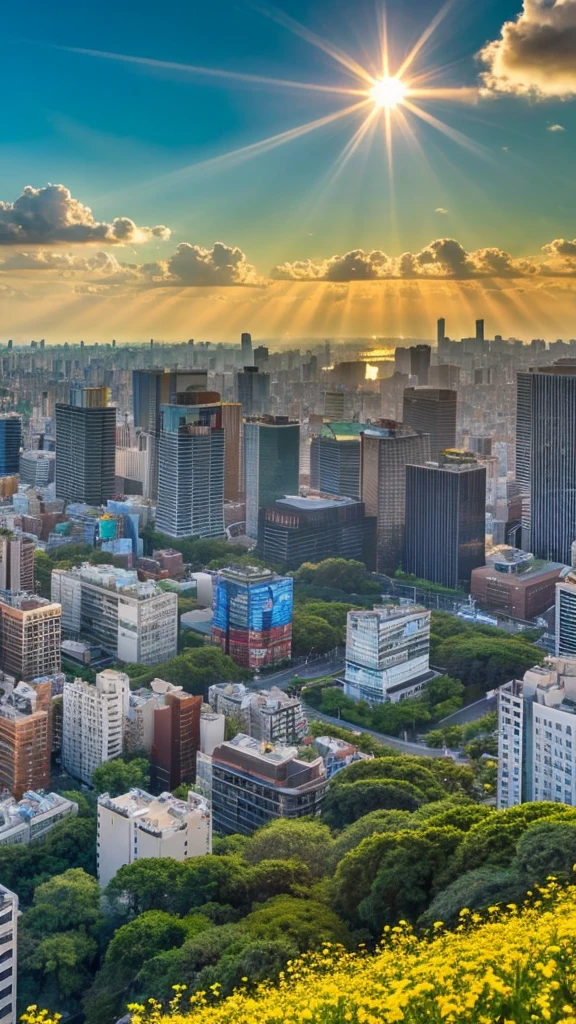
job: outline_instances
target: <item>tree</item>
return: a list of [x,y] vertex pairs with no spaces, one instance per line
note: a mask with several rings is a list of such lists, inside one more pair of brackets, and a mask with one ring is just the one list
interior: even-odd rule
[[38,993],[38,999],[51,1006],[53,1010],[64,1010],[69,1013],[78,1007],[78,1002],[90,981],[98,949],[96,941],[82,931],[57,932],[47,936],[38,943],[32,952],[21,961],[20,968],[25,975],[30,975],[29,981]]
[[378,779],[393,780],[402,780],[415,786],[423,793],[427,800],[441,800],[446,792],[426,763],[422,763],[422,759],[407,755],[401,755],[397,758],[392,760],[386,758],[357,761],[340,771],[332,780],[331,787],[334,792],[340,787],[359,781],[370,781]]
[[476,910],[483,910],[490,906],[501,904],[522,903],[527,887],[526,881],[516,870],[509,868],[496,868],[484,866],[464,874],[438,893],[434,898],[427,910],[420,916],[418,924],[431,929],[436,922],[440,921],[449,926],[455,925],[458,921],[459,915],[463,909]]
[[349,945],[350,937],[347,929],[339,917],[323,903],[312,899],[299,899],[289,895],[281,895],[267,901],[262,907],[255,910],[242,921],[243,926],[255,937],[268,940],[272,939],[287,938],[302,952],[319,948],[327,942]]
[[434,653],[435,662],[443,666],[448,673],[466,681],[467,687],[474,686],[481,687],[482,692],[504,684],[511,678],[521,678],[528,669],[544,660],[544,651],[519,637],[486,635],[477,630],[463,635],[452,636],[443,640]]
[[545,802],[535,802],[520,805],[497,812],[472,827],[465,836],[450,867],[451,875],[447,882],[468,871],[484,865],[507,867],[511,865],[515,857],[517,844],[526,831],[539,820],[546,819],[576,823],[576,809],[564,805]]
[[413,811],[426,800],[424,793],[411,783],[401,780],[383,778],[366,781],[361,780],[347,785],[332,786],[328,791],[322,815],[324,821],[333,828],[342,828],[374,810],[383,809],[392,809]]
[[36,935],[43,935],[72,930],[82,929],[88,933],[94,933],[101,921],[100,906],[100,892],[97,880],[79,867],[55,876],[35,889],[32,907],[22,915],[22,924],[30,932]]
[[333,588],[352,593],[362,593],[367,579],[367,572],[366,567],[362,562],[340,558],[331,558],[318,563],[304,563],[295,574],[295,581],[314,584],[316,586]]
[[310,872],[307,866],[297,859],[287,860],[271,860],[261,860],[250,872],[247,881],[247,900],[253,903],[261,903],[280,895],[300,895],[310,888],[312,880]]
[[518,842],[516,862],[519,870],[525,877],[530,885],[544,882],[550,874],[564,879],[571,875],[576,859],[576,821],[566,823],[550,820],[544,820],[529,827]]
[[127,762],[122,759],[118,758],[103,763],[93,771],[92,784],[98,794],[108,793],[112,797],[116,797],[126,793],[132,788],[137,788],[148,790],[150,785],[150,773],[151,765],[149,760],[145,758],[138,758]]
[[261,828],[252,836],[243,855],[249,864],[257,865],[263,861],[298,861],[305,865],[314,877],[321,877],[326,871],[326,860],[329,855],[332,842],[330,829],[318,821],[297,819],[293,820],[279,819]]
[[232,659],[216,647],[204,646],[200,648],[187,648],[183,653],[155,668],[154,674],[176,685],[181,685],[186,692],[196,695],[206,696],[209,685],[224,682],[238,682],[247,679],[249,674],[234,663]]
[[165,1000],[171,998],[173,994],[172,987],[177,984],[185,984],[191,992],[196,989],[198,976],[204,968],[217,964],[225,952],[231,947],[242,949],[251,939],[242,924],[226,924],[218,927],[212,927],[186,940],[181,947],[160,953],[147,961],[137,976],[135,987],[141,997],[153,996],[158,999]]
[[334,869],[347,853],[357,847],[365,839],[375,834],[400,831],[417,826],[416,813],[398,810],[377,810],[365,815],[343,830],[333,843],[332,850],[330,854],[330,866]]
[[127,913],[134,917],[150,910],[160,910],[170,913],[176,912],[180,905],[182,888],[186,869],[185,864],[169,858],[154,857],[135,861],[131,864],[122,866],[107,886],[106,895],[112,906],[120,916]]
[[293,615],[292,652],[296,655],[324,654],[338,646],[341,639],[339,630],[331,626],[325,619],[296,610]]

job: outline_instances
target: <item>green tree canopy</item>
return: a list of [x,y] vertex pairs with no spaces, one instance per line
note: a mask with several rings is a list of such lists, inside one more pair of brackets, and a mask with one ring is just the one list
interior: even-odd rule
[[323,618],[310,614],[306,611],[295,610],[293,614],[293,621],[292,650],[295,655],[323,654],[336,647],[341,641],[341,632],[336,628],[332,626]]
[[138,758],[127,762],[122,759],[118,758],[104,763],[94,770],[92,777],[92,784],[98,794],[108,793],[112,797],[116,797],[126,793],[132,788],[149,789],[151,764],[147,758]]
[[312,899],[300,899],[287,895],[281,895],[270,900],[260,908],[256,909],[244,919],[243,926],[253,935],[261,939],[287,938],[302,952],[319,948],[326,942],[350,945],[350,937],[347,929],[339,917],[323,903]]
[[436,922],[442,922],[448,926],[454,926],[458,921],[460,912],[465,909],[474,910],[485,910],[487,907],[500,904],[521,903],[525,895],[527,887],[526,880],[513,868],[497,868],[485,866],[464,874],[438,893],[434,898],[428,908],[420,917],[418,924],[431,929]]
[[319,877],[325,873],[327,860],[332,843],[330,829],[318,821],[298,819],[292,820],[278,819],[258,830],[250,839],[244,854],[246,861],[251,864],[256,865],[263,861],[273,860],[290,861],[294,859],[304,864],[313,876]]
[[576,863],[576,817],[571,821],[544,820],[531,825],[518,841],[516,862],[519,869],[531,885],[537,883],[543,883],[550,874],[564,879],[570,876]]
[[76,929],[82,929],[89,933],[93,932],[101,922],[100,905],[100,892],[97,880],[80,868],[74,868],[54,877],[35,888],[32,907],[22,915],[22,924],[34,935],[43,935]]

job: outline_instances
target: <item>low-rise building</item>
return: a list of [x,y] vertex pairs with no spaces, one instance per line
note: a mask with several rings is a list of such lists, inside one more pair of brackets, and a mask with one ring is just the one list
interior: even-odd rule
[[187,801],[177,799],[168,791],[156,797],[140,789],[134,788],[124,795],[114,798],[105,793],[98,798],[98,827],[97,850],[98,879],[104,889],[122,866],[150,857],[170,857],[179,861],[212,853],[211,815],[209,806],[204,798],[193,792],[189,792]]
[[211,769],[211,797],[214,829],[223,833],[239,833],[249,835],[267,822],[280,818],[294,818],[314,816],[320,812],[327,787],[327,773],[321,756],[310,762],[299,760],[297,747],[283,747],[261,742],[241,733],[232,740],[223,743],[213,750]]
[[471,575],[471,594],[481,606],[487,609],[501,612],[519,620],[529,621],[542,614],[554,605],[556,586],[566,568],[562,563],[548,562],[534,559],[532,555],[510,548],[503,548],[486,557],[488,565],[474,569]]
[[347,620],[345,692],[348,696],[373,702],[397,701],[414,696],[433,675],[429,665],[430,633],[430,611],[416,605],[401,606],[389,604],[369,610],[349,611]]
[[242,683],[213,684],[209,689],[209,704],[217,712],[236,721],[244,732],[253,738],[275,744],[299,745],[307,733],[307,721],[301,700],[297,697],[291,697],[274,685],[268,690],[252,691]]
[[372,760],[374,756],[363,752],[356,746],[345,740],[327,735],[315,738],[314,745],[324,762],[328,779],[330,779],[339,771],[351,764],[361,760]]
[[0,801],[0,846],[9,845],[27,845],[43,837],[60,821],[67,817],[76,815],[78,811],[78,804],[56,793],[50,793],[27,791],[19,801],[9,798]]

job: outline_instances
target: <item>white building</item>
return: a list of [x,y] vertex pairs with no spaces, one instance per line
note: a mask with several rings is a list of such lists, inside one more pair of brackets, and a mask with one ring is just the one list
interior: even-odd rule
[[65,684],[63,692],[62,765],[71,775],[90,785],[93,771],[105,762],[122,755],[129,701],[129,679],[127,675],[113,670],[106,670],[97,674],[95,686],[77,678],[74,682]]
[[530,801],[550,801],[576,806],[576,660],[570,659],[551,658],[543,667],[537,666],[525,673],[523,680],[513,680],[498,690],[498,738],[499,748],[497,804],[499,809]]
[[67,637],[87,639],[99,644],[120,660],[128,663],[157,664],[169,659],[177,654],[178,630],[178,599],[175,593],[162,591],[153,581],[139,582],[137,572],[113,567],[85,563],[81,567],[66,570],[54,570],[52,574],[52,599],[62,604],[62,627]]
[[0,846],[9,845],[26,845],[44,837],[58,822],[71,815],[77,815],[79,805],[55,793],[37,793],[29,790],[18,802],[12,796],[0,801]]
[[347,619],[345,692],[349,697],[376,702],[390,700],[394,702],[413,696],[432,675],[429,666],[430,628],[430,611],[415,605],[407,606],[387,605],[370,611],[349,611]]
[[18,1019],[16,1007],[17,985],[17,937],[18,899],[17,895],[0,885],[0,1020],[5,1024],[16,1024]]
[[114,799],[105,793],[98,798],[98,821],[97,844],[98,877],[101,887],[105,888],[121,867],[140,859],[152,857],[170,857],[179,861],[211,853],[212,847],[211,811],[206,799],[190,791],[186,802],[175,798],[168,792],[156,797],[136,788]]
[[576,658],[576,572],[569,572],[564,579],[556,585],[555,638],[555,654],[560,657]]
[[209,689],[209,704],[216,712],[235,719],[241,724],[241,731],[256,739],[276,744],[291,745],[298,745],[308,733],[308,725],[300,698],[289,697],[285,692],[274,686],[269,689],[256,692],[247,689],[244,684],[213,684]]

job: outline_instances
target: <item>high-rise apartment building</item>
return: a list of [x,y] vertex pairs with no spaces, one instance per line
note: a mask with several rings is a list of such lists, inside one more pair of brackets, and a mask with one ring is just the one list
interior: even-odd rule
[[29,790],[48,789],[50,782],[51,731],[51,682],[44,682],[33,686],[19,681],[18,685],[3,683],[4,692],[0,701],[0,749],[2,753],[0,760],[0,787],[8,791],[18,800]]
[[423,465],[430,460],[430,437],[390,420],[387,425],[371,427],[361,435],[361,474],[362,498],[367,516],[376,517],[377,523],[376,554],[377,568],[380,573],[392,574],[401,564],[404,545],[406,465]]
[[0,476],[7,476],[19,473],[20,451],[22,444],[22,421],[20,416],[9,413],[0,415]]
[[97,674],[95,684],[88,683],[79,678],[72,682],[65,683],[63,693],[62,762],[64,768],[70,775],[86,784],[90,784],[94,770],[107,761],[122,756],[129,702],[130,682],[126,674],[109,669]]
[[366,425],[354,422],[330,422],[323,425],[318,435],[312,438],[310,449],[310,486],[312,490],[327,494],[360,499],[360,433],[366,429]]
[[256,567],[231,568],[220,570],[214,592],[212,630],[212,641],[216,644],[238,664],[255,669],[275,664],[290,657],[292,634],[293,582],[292,578],[279,576],[269,570]]
[[528,500],[523,507],[522,528],[522,546],[539,558],[570,564],[572,543],[576,535],[576,391],[576,362],[571,361],[518,373],[517,380],[516,469],[516,478]]
[[242,731],[253,738],[267,743],[299,746],[307,735],[308,729],[307,721],[301,700],[297,697],[290,697],[283,691],[273,686],[269,690],[255,691],[248,690],[244,684],[222,684],[209,686],[209,702],[214,711],[241,724]]
[[103,565],[94,566],[86,563],[69,570],[58,569],[52,572],[52,598],[62,606],[62,627],[67,637],[73,639],[83,638],[99,644],[116,658],[127,663],[158,664],[176,655],[178,635],[177,594],[163,591],[152,581],[140,582],[137,572]]
[[212,781],[211,785],[213,824],[216,829],[227,834],[238,833],[248,835],[268,822],[280,818],[292,819],[317,815],[321,809],[327,786],[327,777],[323,760],[319,757],[310,762],[299,760],[297,747],[272,747],[241,733],[232,740],[223,743],[213,750],[211,767]]
[[372,702],[398,701],[416,694],[432,675],[429,666],[430,632],[430,611],[418,606],[401,607],[394,605],[387,605],[373,610],[351,611],[347,617],[345,691],[351,697]]
[[203,700],[201,696],[190,695],[179,688],[172,688],[164,694],[163,704],[154,709],[154,737],[152,751],[153,773],[156,788],[173,790],[183,783],[191,783],[195,782],[196,766],[196,756],[200,746],[200,717]]
[[35,538],[21,534],[16,534],[9,531],[0,532],[0,591],[9,591],[34,593],[34,553],[36,544]]
[[424,466],[406,466],[406,509],[404,570],[418,578],[455,589],[464,584],[469,586],[472,571],[485,564],[485,514],[486,470],[479,466],[471,453],[453,451],[439,464],[428,464]]
[[497,805],[500,810],[525,802],[547,801],[576,806],[576,775],[574,768],[576,745],[576,660],[555,658],[550,660],[543,666],[536,666],[525,673],[523,680],[513,680],[498,690],[498,772]]
[[107,793],[98,797],[98,830],[97,853],[98,878],[101,888],[105,888],[121,867],[146,858],[169,857],[182,862],[192,857],[210,854],[212,850],[211,810],[205,799],[190,790],[187,802],[176,798],[169,792],[164,792],[158,797],[136,788],[118,797],[110,797]]
[[225,434],[222,417],[222,405],[216,403],[196,406],[189,405],[162,406],[162,423],[159,441],[159,488],[156,521],[156,529],[171,537],[216,537],[224,535],[225,451]]
[[29,681],[41,676],[51,676],[61,671],[61,618],[62,610],[60,604],[37,597],[33,597],[23,594],[14,594],[0,603],[0,667],[3,672],[19,680]]
[[0,1020],[6,1024],[17,1024],[19,1017],[17,1010],[17,937],[19,912],[18,907],[18,896],[3,886],[0,887]]
[[115,465],[116,409],[108,406],[108,388],[98,387],[72,391],[70,404],[56,404],[56,455],[55,468],[56,496],[67,501],[78,501],[93,505],[102,505],[115,494]]
[[246,510],[246,534],[257,540],[259,510],[288,494],[299,494],[300,423],[290,422],[287,417],[267,417],[244,423],[244,467]]
[[456,441],[457,391],[427,387],[408,388],[404,391],[403,410],[403,424],[430,436],[430,457],[433,462],[439,461],[441,453],[447,449],[454,449]]
[[241,404],[244,416],[256,416],[265,414],[269,411],[270,393],[270,375],[260,371],[256,366],[248,365],[237,374],[237,390],[238,400]]
[[566,572],[556,585],[555,590],[555,654],[563,658],[576,658],[576,572]]
[[257,551],[265,561],[286,566],[291,569],[297,569],[305,562],[317,563],[328,558],[343,558],[361,561],[370,569],[375,568],[376,519],[366,516],[363,502],[351,498],[331,496],[314,497],[287,496],[278,500],[271,506],[260,510]]

